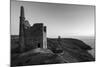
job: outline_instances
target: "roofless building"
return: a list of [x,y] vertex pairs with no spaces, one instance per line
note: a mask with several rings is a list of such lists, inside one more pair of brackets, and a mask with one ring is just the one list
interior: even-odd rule
[[28,20],[25,19],[24,11],[24,7],[22,6],[21,5],[20,18],[20,24],[19,33],[19,37],[20,51],[23,52],[30,49],[39,48],[47,48],[47,43],[46,30],[46,26],[43,25],[43,23],[35,23],[32,27],[29,23]]

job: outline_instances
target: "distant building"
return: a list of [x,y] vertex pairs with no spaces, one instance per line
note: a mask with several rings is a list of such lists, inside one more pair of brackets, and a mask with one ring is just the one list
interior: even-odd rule
[[20,18],[20,23],[19,36],[20,49],[21,51],[22,52],[29,49],[38,48],[47,48],[47,43],[46,30],[46,26],[43,25],[43,23],[35,23],[32,27],[29,23],[28,20],[25,19],[24,11],[24,7],[22,6],[21,5]]

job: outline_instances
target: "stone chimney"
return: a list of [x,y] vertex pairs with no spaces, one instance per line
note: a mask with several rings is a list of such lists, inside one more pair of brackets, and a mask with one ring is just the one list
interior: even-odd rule
[[19,32],[19,42],[20,48],[20,52],[23,52],[25,47],[24,40],[24,23],[25,19],[24,14],[24,7],[22,5],[21,7],[20,10],[21,8],[20,15],[20,23],[19,27],[20,25]]

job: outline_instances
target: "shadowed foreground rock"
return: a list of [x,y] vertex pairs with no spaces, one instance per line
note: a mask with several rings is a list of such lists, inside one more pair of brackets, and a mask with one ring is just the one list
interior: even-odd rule
[[[17,48],[17,43],[15,48],[14,46],[13,48],[14,48],[12,53],[11,56],[11,65],[14,66],[18,66],[33,65],[48,64],[64,63],[68,63],[81,62],[93,61],[96,59],[87,51],[93,49],[82,41],[76,39],[66,38],[63,39],[63,37],[60,42],[61,44],[62,45],[57,45],[59,44],[57,40],[58,39],[50,39],[49,37],[47,41],[48,45],[48,49],[36,48],[38,49],[33,49],[23,53],[19,53],[15,51],[19,50]],[[62,49],[62,51],[60,51],[60,54],[59,51],[56,51],[56,49]],[[16,43],[17,40],[17,38],[16,38],[13,43],[13,44]],[[55,53],[57,52],[58,52],[59,53]]]
[[13,65],[11,66],[21,66],[30,65],[34,65],[47,64],[51,64],[60,63],[64,63],[64,61],[61,57],[56,54],[52,53],[53,52],[48,49],[44,49],[38,48],[37,49],[26,52],[21,54],[16,54],[16,57],[15,55],[14,57],[15,53],[14,55],[13,53],[12,57],[13,55],[12,60],[14,62],[10,63]]

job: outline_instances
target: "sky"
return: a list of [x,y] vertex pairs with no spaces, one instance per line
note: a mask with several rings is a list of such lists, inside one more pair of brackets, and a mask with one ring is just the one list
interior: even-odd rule
[[65,4],[49,3],[33,2],[27,2],[17,1],[13,0],[12,2],[11,0],[11,35],[18,35],[19,33],[19,22],[20,10],[20,6],[24,6],[25,17],[27,21],[28,20],[31,25],[31,26],[36,23],[45,23],[43,24],[47,26],[47,36],[50,37],[55,37],[62,36],[60,37],[76,36],[94,36],[95,32],[94,33],[95,28],[94,30],[95,18],[95,6],[91,5],[92,6],[88,5],[79,5],[69,4]]

